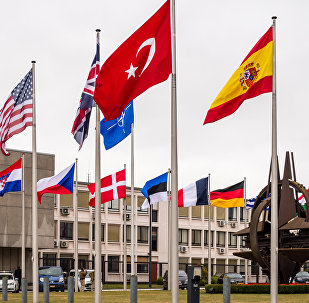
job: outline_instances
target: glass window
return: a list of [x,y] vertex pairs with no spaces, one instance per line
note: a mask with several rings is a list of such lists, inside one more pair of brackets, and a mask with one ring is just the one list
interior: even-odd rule
[[201,218],[201,206],[192,206],[192,218]]
[[119,273],[119,256],[108,256],[108,272],[111,273]]
[[246,246],[246,240],[245,242],[246,236],[240,236],[240,246],[241,248],[245,248]]
[[148,268],[149,264],[148,257],[142,257],[138,256],[137,259],[137,273],[148,273]]
[[[209,207],[210,206],[206,205],[204,207],[204,218],[207,219],[208,219],[208,215]],[[210,217],[212,221],[213,218],[213,211],[214,207],[210,207]]]
[[147,214],[148,212],[148,208],[146,209],[142,209],[141,207],[143,204],[145,200],[145,197],[143,196],[138,196],[137,199],[137,209],[138,213],[143,214]]
[[231,208],[228,208],[228,220],[231,221],[237,221],[237,208],[235,207]]
[[108,210],[111,211],[119,211],[119,199],[117,199],[107,202],[108,204]]
[[157,250],[158,236],[158,228],[156,227],[152,227],[152,251],[157,251],[158,249]]
[[217,273],[215,274],[222,274],[226,272],[225,261],[225,259],[217,259],[216,264],[216,271]]
[[146,226],[138,226],[137,229],[137,242],[140,243],[148,243],[148,227]]
[[243,275],[245,274],[245,260],[241,259],[240,260],[240,274]]
[[251,261],[251,275],[258,275],[259,271],[259,266],[257,262],[255,261]]
[[127,212],[129,212],[130,214],[131,210],[131,196],[126,196],[126,198]]
[[78,191],[78,207],[83,208],[88,208],[89,206],[89,200],[90,200],[89,196],[89,192],[87,191]]
[[109,224],[108,227],[108,242],[119,242],[119,231],[120,225],[115,225]]
[[228,246],[232,248],[236,248],[237,246],[237,236],[235,236],[233,232],[229,232],[228,234],[229,238],[229,241]]
[[244,222],[246,218],[245,217],[245,210],[246,212],[245,208],[241,207],[240,208],[240,221],[243,222]]
[[[208,230],[205,230],[204,233],[204,246],[208,246]],[[211,231],[211,247],[213,247],[214,231]]]
[[218,244],[215,246],[220,247],[225,247],[225,232],[219,231],[217,231],[217,242],[216,244]]
[[179,207],[178,209],[179,213],[179,217],[188,217],[189,211],[188,213],[189,208],[187,207]]
[[179,229],[179,244],[182,245],[188,245],[188,230],[186,229]]
[[[101,242],[104,242],[104,224],[101,224]],[[92,241],[95,241],[95,225],[93,222],[92,227]]]
[[60,195],[60,207],[73,207],[73,195]]
[[60,224],[60,239],[69,240],[73,240],[73,223],[71,222],[65,222],[61,221]]
[[78,240],[89,240],[89,223],[81,222],[79,222],[78,225]]
[[192,230],[192,246],[201,246],[201,230]]
[[201,264],[201,259],[199,258],[192,258],[191,264],[194,265],[200,266]]
[[43,257],[43,266],[56,266],[56,254],[45,254],[44,252]]
[[217,220],[225,220],[225,208],[223,208],[217,207]]
[[158,222],[158,210],[154,209],[152,209],[152,222]]

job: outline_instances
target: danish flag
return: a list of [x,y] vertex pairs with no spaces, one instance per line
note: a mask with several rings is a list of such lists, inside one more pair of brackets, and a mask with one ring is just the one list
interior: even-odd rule
[[[126,198],[126,173],[125,169],[122,170],[101,179],[101,204],[105,203],[109,201],[124,198]],[[95,183],[88,184],[88,188],[91,194],[91,198],[89,202],[89,206],[94,207],[95,205]]]

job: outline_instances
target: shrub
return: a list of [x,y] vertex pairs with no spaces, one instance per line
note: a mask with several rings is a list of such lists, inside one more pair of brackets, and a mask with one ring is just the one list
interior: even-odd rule
[[218,283],[218,279],[219,277],[215,275],[214,274],[211,278],[211,283],[213,284],[217,284]]
[[159,276],[157,280],[157,284],[159,285],[163,285],[163,277],[161,276]]

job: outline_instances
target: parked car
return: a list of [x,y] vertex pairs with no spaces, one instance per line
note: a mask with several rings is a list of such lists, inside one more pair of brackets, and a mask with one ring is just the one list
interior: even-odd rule
[[18,292],[19,286],[18,278],[15,278],[14,273],[11,271],[4,271],[0,272],[0,291],[2,291],[2,279],[5,277],[9,278],[8,279],[7,283],[7,287],[8,291],[13,292]]
[[50,291],[60,291],[64,292],[65,286],[63,272],[61,267],[59,266],[42,266],[44,267],[39,267],[39,292],[43,291],[44,277],[48,277],[49,279],[49,283]]
[[297,273],[294,279],[294,282],[297,283],[304,283],[308,284],[309,282],[309,273],[305,271],[301,271]]
[[227,278],[226,277],[230,278],[230,283],[232,284],[236,284],[245,283],[245,279],[244,278],[241,274],[237,273],[225,273],[220,276],[219,276],[217,284],[223,284],[223,278]]
[[[179,270],[178,278],[179,282],[179,287],[180,289],[184,289],[188,287],[188,278],[186,272],[182,270]],[[163,290],[167,290],[168,288],[168,271],[165,271],[163,278]]]
[[[91,291],[91,279],[89,275],[89,274],[95,270],[89,269],[85,271],[87,271],[87,274],[85,278],[85,289],[83,290],[87,291]],[[79,275],[81,270],[78,270],[78,291],[80,291],[81,284],[80,281],[80,277]],[[75,270],[71,270],[69,276],[70,276],[74,277],[75,275]],[[102,281],[101,283],[101,289],[102,287]]]

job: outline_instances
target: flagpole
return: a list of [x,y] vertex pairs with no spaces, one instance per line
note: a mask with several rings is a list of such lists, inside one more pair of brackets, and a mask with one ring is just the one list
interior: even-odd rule
[[179,266],[178,245],[178,169],[177,146],[177,107],[176,84],[176,34],[175,11],[175,0],[171,0],[171,28],[172,60],[172,68],[171,91],[171,192],[172,197],[171,214],[171,270],[170,274],[171,286],[171,303],[178,303],[179,299],[178,270]]
[[[124,282],[124,291],[127,291],[127,232],[126,228],[127,226],[126,222],[127,208],[126,197],[124,200],[123,198],[124,212],[123,218],[124,222],[124,232],[123,230],[124,236],[124,245],[123,249],[124,251],[123,264],[124,268],[123,272],[124,278],[123,284]],[[125,174],[126,172],[126,164],[124,164]]]
[[26,277],[25,264],[25,249],[26,245],[25,232],[25,195],[24,178],[25,174],[24,171],[25,167],[24,162],[24,152],[22,155],[22,251],[21,262],[22,278],[24,278]]
[[131,127],[131,270],[130,291],[130,302],[133,303],[137,303],[137,279],[135,263],[135,231],[134,227],[135,215],[134,189],[134,125],[132,122]]
[[32,73],[33,79],[32,83],[33,89],[33,107],[32,112],[33,110],[32,127],[32,263],[33,261],[32,268],[33,290],[33,303],[39,303],[38,290],[38,277],[37,279],[38,273],[38,219],[37,215],[38,211],[37,206],[38,208],[37,201],[37,162],[36,139],[36,117],[35,82],[35,61],[32,61]]
[[74,262],[75,278],[74,283],[75,281],[75,292],[78,292],[78,160],[76,157],[75,164],[75,184],[73,197],[74,217]]
[[[247,185],[246,181],[246,177],[244,177],[244,206],[245,222],[245,227],[247,227],[247,223],[248,215],[246,207],[247,200],[246,195],[247,197],[247,188],[246,190]],[[245,284],[248,284],[248,261],[249,260],[245,259]]]
[[277,118],[276,77],[276,22],[277,16],[272,17],[273,21],[273,66],[272,91],[272,170],[271,177],[272,175],[271,186],[271,290],[271,303],[277,303],[278,297],[278,173],[277,150]]
[[210,192],[210,173],[208,176],[208,284],[211,284],[211,217]]
[[[168,169],[168,272],[170,275],[171,271],[171,231],[171,169]],[[168,281],[168,290],[171,290],[171,282],[169,278]]]
[[[95,303],[101,303],[101,281],[102,277],[101,270],[101,226],[101,193],[100,170],[101,165],[100,156],[100,110],[97,104],[96,107],[96,136],[95,159]],[[97,38],[97,42],[99,42],[100,36],[100,29],[96,29]]]

